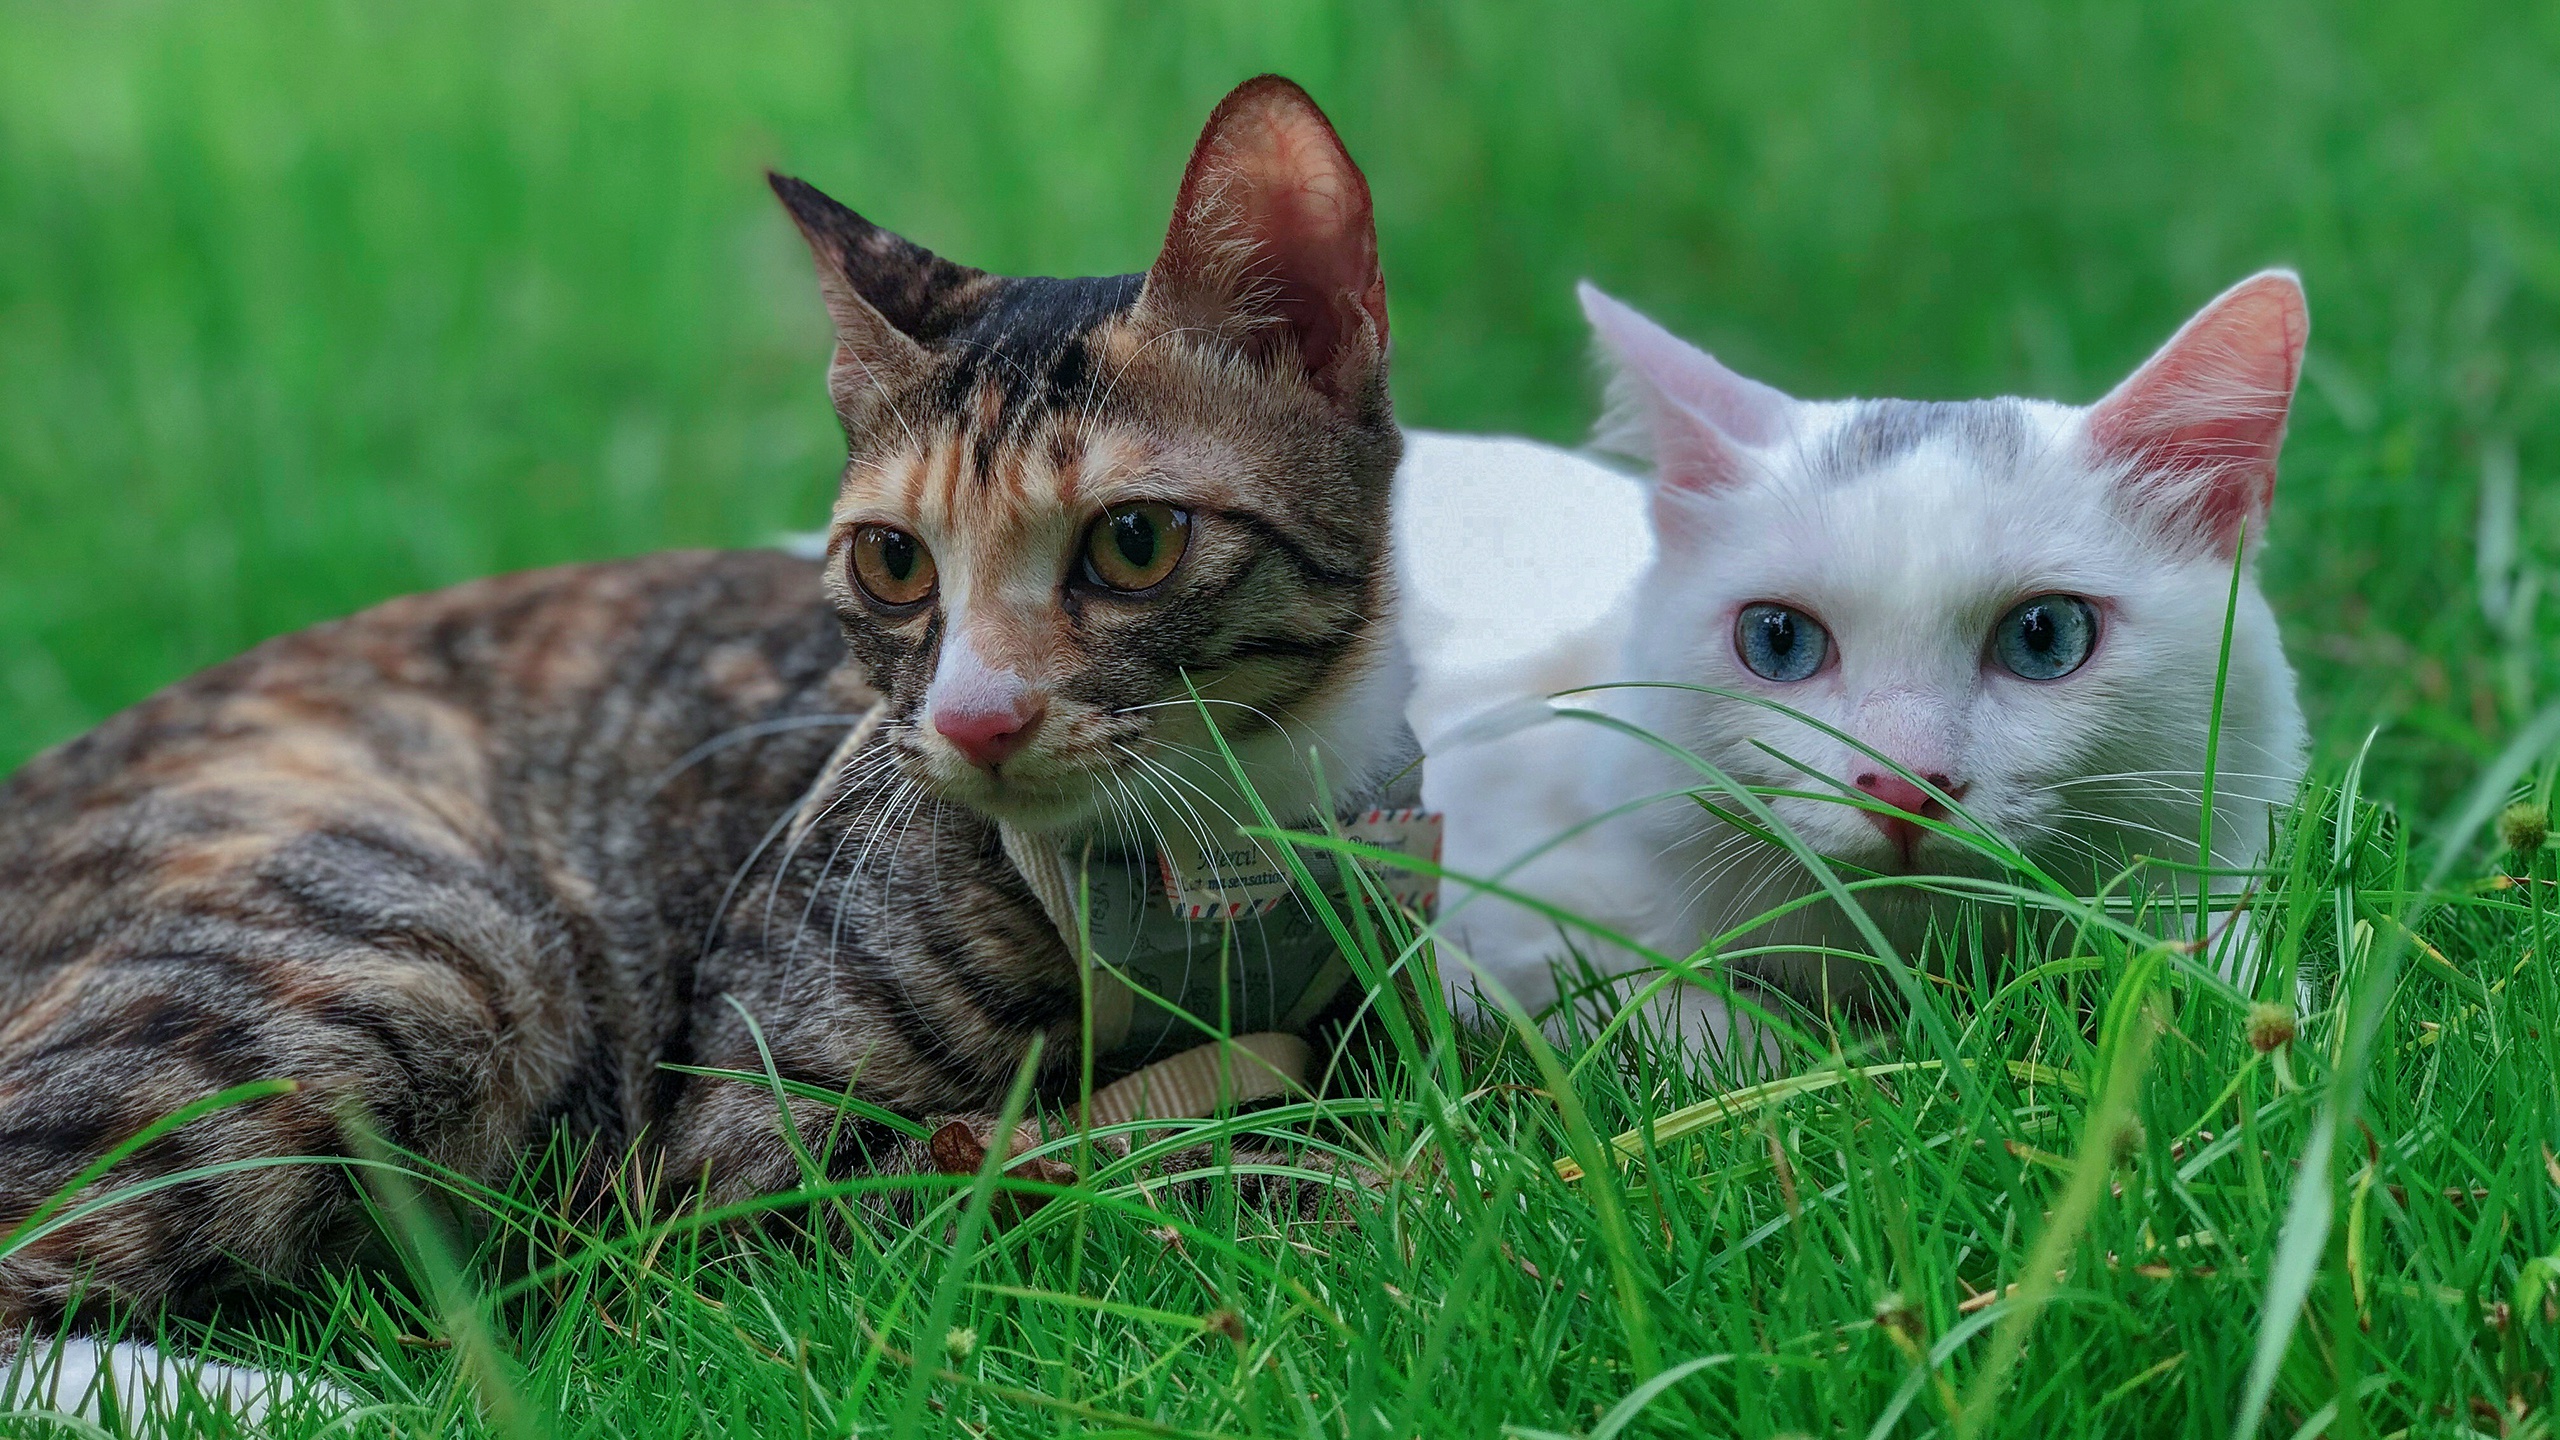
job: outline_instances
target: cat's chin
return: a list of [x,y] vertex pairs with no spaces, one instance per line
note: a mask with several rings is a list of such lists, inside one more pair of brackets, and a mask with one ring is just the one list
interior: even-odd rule
[[1918,878],[1941,876],[1978,878],[1998,873],[1998,867],[1972,848],[1938,837],[1928,837],[1910,851],[1872,837],[1859,837],[1850,842],[1820,847],[1827,860],[1887,877]]
[[1152,848],[1144,837],[1130,832],[1130,820],[1089,777],[1069,775],[1029,784],[983,781],[942,790],[942,798],[1022,834],[1069,849],[1089,839],[1111,850]]
[[1009,785],[997,782],[966,786],[966,793],[945,792],[945,797],[991,820],[1027,834],[1063,839],[1093,832],[1102,825],[1101,804],[1090,788],[1065,785]]
[[[1123,805],[1113,805],[1107,783],[1091,773],[1069,771],[1017,780],[978,772],[954,778],[937,778],[935,788],[940,798],[1025,835],[1066,845],[1092,839],[1117,847],[1150,848],[1128,832],[1132,819]],[[1145,826],[1149,817],[1138,815],[1135,822]],[[1180,826],[1182,819],[1159,823]]]

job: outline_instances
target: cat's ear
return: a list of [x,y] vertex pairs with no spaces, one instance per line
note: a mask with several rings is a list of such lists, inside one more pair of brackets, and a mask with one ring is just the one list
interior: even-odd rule
[[2160,504],[2230,554],[2244,529],[2260,531],[2272,503],[2279,454],[2308,336],[2307,306],[2299,278],[2289,270],[2268,270],[2243,281],[2209,303],[2136,372],[2095,405],[2088,414],[2089,445],[2100,462],[2123,468],[2127,481],[2146,502]]
[[1281,76],[1266,75],[1237,86],[1210,115],[1186,167],[1163,250],[1146,277],[1138,309],[1140,322],[1161,330],[1188,328],[1213,331],[1258,359],[1282,361],[1320,392],[1347,406],[1382,396],[1388,323],[1370,191],[1330,123],[1303,89]]
[[946,260],[869,221],[800,179],[769,172],[768,181],[810,247],[838,343],[830,381],[841,410],[925,365],[924,344],[963,310],[984,273]]
[[1795,402],[1781,391],[1742,376],[1585,280],[1578,288],[1581,305],[1611,372],[1608,407],[1596,437],[1604,448],[1655,464],[1657,521],[1667,532],[1679,511],[1678,496],[1707,494],[1741,480],[1753,462],[1747,451],[1782,439],[1792,423]]

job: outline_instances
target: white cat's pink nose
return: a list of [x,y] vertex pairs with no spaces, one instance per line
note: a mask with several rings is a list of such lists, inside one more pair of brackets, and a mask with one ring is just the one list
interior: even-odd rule
[[[1874,811],[1863,812],[1908,859],[1926,832],[1908,816],[1934,820],[1943,818],[1947,809],[1933,795],[1896,772],[1879,770],[1860,773],[1855,780],[1857,787],[1877,801],[1904,813],[1896,816]],[[1943,773],[1923,772],[1921,777],[1943,794],[1960,801],[1964,790]]]
[[935,730],[973,764],[994,770],[1028,744],[1045,714],[1045,703],[1035,694],[1025,694],[1009,705],[951,710],[936,709],[932,722]]

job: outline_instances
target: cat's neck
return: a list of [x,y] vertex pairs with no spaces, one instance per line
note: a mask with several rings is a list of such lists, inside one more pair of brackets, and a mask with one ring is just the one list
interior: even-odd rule
[[1181,755],[1183,784],[1170,796],[1149,795],[1146,817],[1156,825],[1205,821],[1253,825],[1264,812],[1284,826],[1300,826],[1322,815],[1338,814],[1347,803],[1379,791],[1418,760],[1418,749],[1403,714],[1412,686],[1412,669],[1392,625],[1380,625],[1375,653],[1364,663],[1347,664],[1342,679],[1313,701],[1272,717],[1279,722],[1231,746],[1234,764],[1212,756]]

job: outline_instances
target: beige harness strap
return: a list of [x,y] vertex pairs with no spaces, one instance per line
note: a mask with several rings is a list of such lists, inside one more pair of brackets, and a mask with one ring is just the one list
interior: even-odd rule
[[[1283,1032],[1257,1032],[1205,1044],[1150,1064],[1093,1093],[1088,1123],[1104,1126],[1141,1118],[1168,1119],[1209,1118],[1223,1107],[1305,1092],[1313,1054],[1303,1038]],[[1093,1008],[1093,1042],[1099,1051],[1113,1049],[1128,1032],[1135,996],[1126,983],[1108,970],[1093,965],[1076,922],[1075,894],[1057,847],[1002,822],[998,828],[1006,854],[1032,890],[1068,948],[1088,970]]]
[[1076,921],[1076,893],[1057,848],[1002,821],[998,831],[1007,856],[1033,892],[1071,955],[1077,955],[1089,978],[1093,1016],[1093,1042],[1099,1053],[1116,1049],[1128,1035],[1136,996],[1118,974],[1090,965]]
[[1006,822],[999,822],[999,835],[1008,858],[1034,893],[1071,954],[1080,950],[1082,943],[1075,920],[1075,894],[1058,848]]
[[1313,1053],[1301,1037],[1281,1032],[1256,1032],[1196,1047],[1147,1066],[1093,1093],[1089,1113],[1091,1125],[1111,1125],[1139,1119],[1208,1118],[1228,1107],[1294,1094],[1304,1096]]

